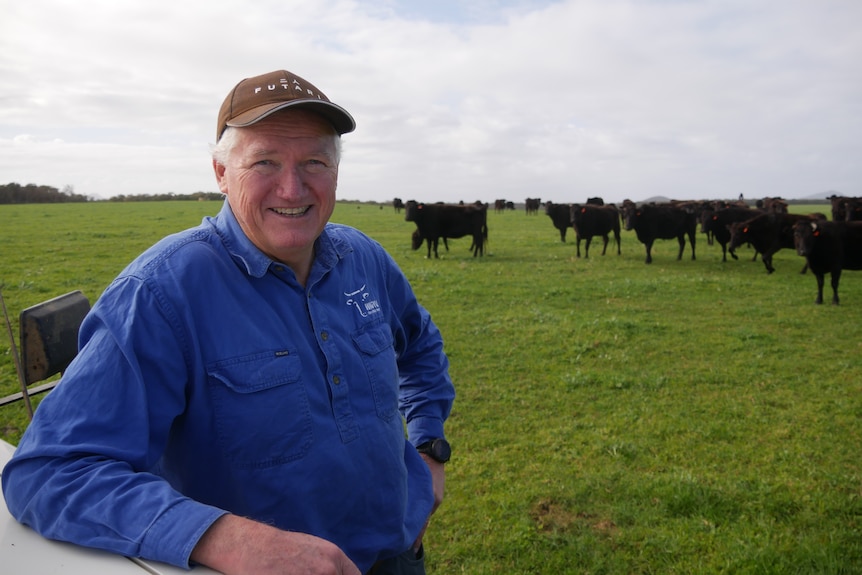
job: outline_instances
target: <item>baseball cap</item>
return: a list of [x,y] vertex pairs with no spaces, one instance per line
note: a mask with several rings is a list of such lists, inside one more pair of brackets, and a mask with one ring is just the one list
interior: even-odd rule
[[231,91],[225,99],[219,111],[217,129],[217,142],[227,127],[242,127],[251,125],[279,110],[291,107],[305,108],[323,115],[334,127],[339,134],[351,133],[355,128],[355,122],[352,116],[343,108],[331,102],[324,94],[308,81],[288,71],[280,70],[241,80]]

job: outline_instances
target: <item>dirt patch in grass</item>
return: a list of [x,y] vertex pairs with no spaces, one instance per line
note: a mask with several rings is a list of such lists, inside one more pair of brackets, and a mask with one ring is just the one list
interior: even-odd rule
[[551,498],[543,498],[533,504],[530,510],[530,515],[540,532],[566,532],[571,530],[576,523],[588,526],[597,532],[608,535],[616,531],[616,526],[611,520],[583,511],[577,512],[568,508],[566,504]]

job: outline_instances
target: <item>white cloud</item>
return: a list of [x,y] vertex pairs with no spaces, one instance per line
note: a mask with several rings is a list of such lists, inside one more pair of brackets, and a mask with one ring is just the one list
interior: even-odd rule
[[[862,87],[857,70],[862,44],[854,28],[862,18],[862,4],[840,0],[802,1],[569,0],[543,3],[491,0],[471,4],[469,12],[454,1],[441,2],[423,18],[413,2],[342,0],[328,4],[292,1],[240,2],[91,1],[73,4],[56,0],[36,0],[7,7],[0,34],[0,181],[75,187],[76,192],[91,195],[216,190],[206,152],[222,97],[240,78],[284,67],[305,77],[354,114],[359,129],[346,137],[339,192],[346,198],[387,200],[395,196],[431,201],[539,197],[556,201],[578,201],[597,194],[614,201],[660,195],[690,198],[778,195],[797,198],[828,190],[862,196],[859,134],[862,130]],[[37,144],[9,148],[20,134],[31,134]]]

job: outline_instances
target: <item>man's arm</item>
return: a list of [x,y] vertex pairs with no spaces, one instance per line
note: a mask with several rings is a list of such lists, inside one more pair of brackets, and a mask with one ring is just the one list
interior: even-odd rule
[[192,561],[208,566],[227,575],[362,575],[354,563],[335,545],[321,538],[301,533],[284,531],[252,520],[228,514],[215,521],[200,539],[191,554]]
[[[434,505],[431,513],[433,514],[442,502],[444,497],[445,483],[445,464],[436,461],[427,455],[420,454],[428,466],[432,477],[432,485],[434,496]],[[427,521],[413,545],[414,551],[418,551],[422,543],[428,523]]]

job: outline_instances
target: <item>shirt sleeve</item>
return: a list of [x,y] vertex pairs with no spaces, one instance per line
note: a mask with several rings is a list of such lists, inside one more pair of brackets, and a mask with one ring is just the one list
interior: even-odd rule
[[[11,514],[46,537],[126,555],[143,557],[188,568],[191,551],[204,532],[224,511],[186,498],[155,472],[173,420],[184,408],[184,384],[187,376],[180,330],[171,321],[169,313],[159,305],[166,300],[135,278],[125,278],[109,286],[80,327],[80,353],[66,371],[60,384],[41,402],[14,455],[2,474],[4,496]],[[160,405],[158,410],[148,409],[147,405]]]
[[420,304],[406,278],[387,254],[390,270],[389,293],[390,300],[397,314],[396,349],[399,372],[399,408],[406,421],[409,441],[415,446],[434,438],[444,437],[444,424],[450,413],[455,395],[455,390],[448,371],[449,365],[440,331],[432,320],[430,313]]

